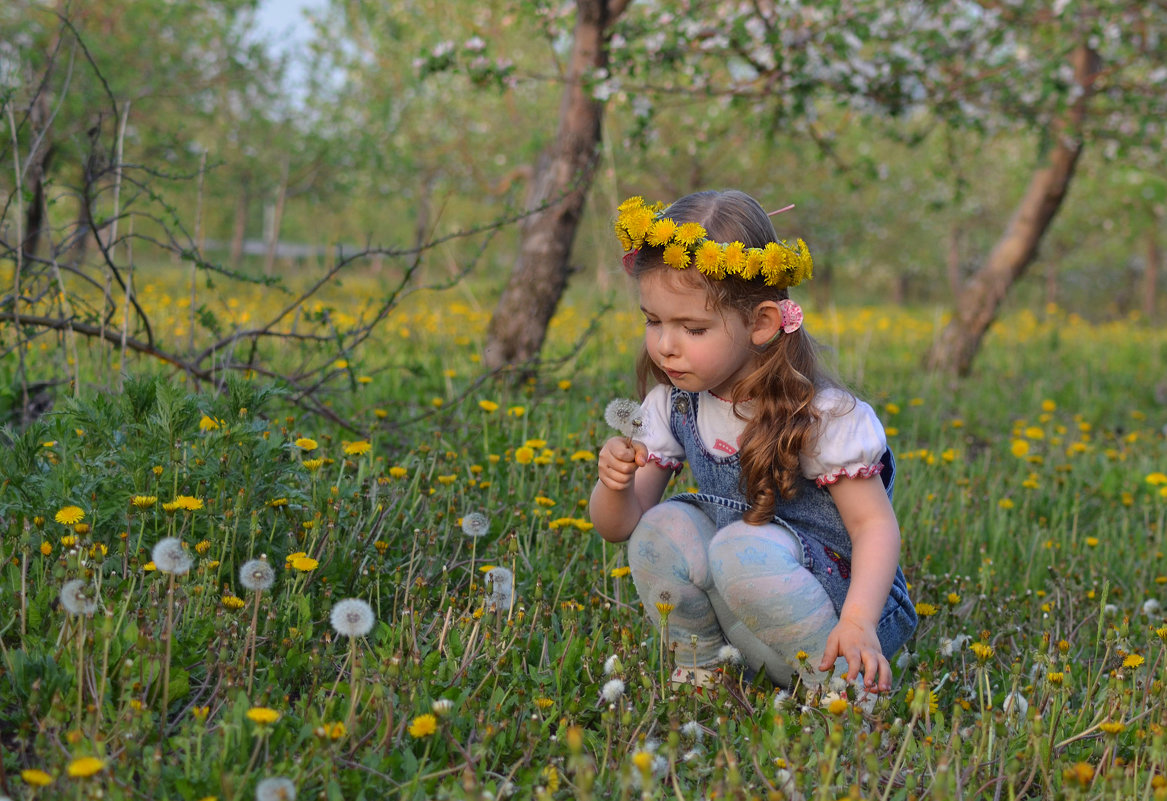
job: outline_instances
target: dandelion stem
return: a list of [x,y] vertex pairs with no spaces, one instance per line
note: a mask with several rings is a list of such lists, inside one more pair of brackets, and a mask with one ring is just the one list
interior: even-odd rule
[[245,656],[248,660],[247,695],[250,697],[252,691],[254,671],[256,658],[256,646],[260,592],[253,592],[253,615],[249,635],[248,642],[245,646]]
[[171,653],[175,580],[175,574],[170,572],[167,594],[167,610],[166,625],[163,635],[165,642],[164,660],[162,667],[162,684],[160,702],[160,727],[163,734],[165,733],[167,722],[169,695],[170,661]]

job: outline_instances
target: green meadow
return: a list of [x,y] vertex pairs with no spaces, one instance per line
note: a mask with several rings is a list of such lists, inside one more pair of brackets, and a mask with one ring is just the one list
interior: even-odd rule
[[[640,324],[630,297],[615,291],[609,307],[577,287],[554,318],[544,366],[534,377],[486,377],[479,354],[490,305],[468,287],[411,296],[369,343],[334,364],[327,403],[338,419],[306,413],[277,381],[238,372],[198,386],[144,358],[121,364],[117,353],[65,334],[24,344],[29,380],[76,374],[76,386],[58,385],[55,406],[0,447],[0,794],[13,799],[767,799],[1167,799],[1167,545],[1167,334],[1138,318],[1092,322],[1056,308],[1008,311],[993,327],[971,377],[961,380],[920,370],[920,358],[945,320],[935,308],[807,307],[807,329],[826,347],[839,374],[878,409],[900,463],[895,505],[903,533],[902,563],[922,620],[915,638],[895,659],[895,689],[865,710],[848,688],[785,692],[728,664],[715,691],[669,685],[674,659],[645,618],[618,547],[592,533],[587,508],[608,400],[634,394],[632,371]],[[178,278],[139,289],[161,332],[181,341],[189,317]],[[228,299],[217,312],[225,326],[266,316],[259,292]],[[360,281],[327,301],[335,313],[360,315]],[[16,358],[0,362],[4,387],[17,385]]]

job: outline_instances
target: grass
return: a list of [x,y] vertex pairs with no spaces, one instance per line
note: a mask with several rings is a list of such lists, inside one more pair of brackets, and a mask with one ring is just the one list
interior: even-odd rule
[[[1167,335],[1136,320],[1089,324],[1059,310],[1011,313],[993,329],[973,378],[959,383],[918,371],[918,360],[941,320],[930,311],[808,308],[807,327],[837,353],[838,371],[877,406],[901,462],[895,504],[904,534],[903,564],[922,617],[918,634],[898,659],[895,689],[866,712],[844,695],[785,694],[730,670],[712,694],[661,683],[670,662],[623,572],[624,552],[590,532],[586,507],[608,399],[628,395],[638,322],[621,298],[575,361],[520,385],[479,382],[478,348],[489,309],[465,286],[458,293],[414,297],[381,336],[340,368],[354,378],[331,401],[369,431],[358,436],[294,414],[276,386],[233,377],[216,393],[194,393],[140,365],[120,396],[96,391],[119,366],[82,347],[80,359],[91,383],[0,452],[0,590],[8,611],[0,621],[0,792],[14,798],[279,798],[280,787],[263,781],[284,776],[301,798],[436,798],[1143,799],[1167,797],[1167,625],[1162,610],[1167,489],[1164,409],[1153,397],[1167,351]],[[574,294],[553,323],[550,352],[566,353],[589,324],[594,300]],[[329,625],[332,607],[347,597],[368,601],[376,620],[367,635],[346,639]],[[188,572],[166,573],[152,562],[155,543],[177,537],[193,563]],[[142,290],[176,340],[188,310],[164,311],[165,283]],[[245,589],[239,567],[263,558],[276,570],[273,587]],[[50,372],[68,356],[56,343],[35,343],[29,369]],[[96,601],[90,614],[60,594],[76,578]],[[460,520],[472,512],[489,519],[485,536],[466,537]],[[352,283],[333,303],[355,316],[362,288]],[[232,313],[262,314],[265,297],[235,298]],[[513,597],[494,586],[492,566],[514,572]]]

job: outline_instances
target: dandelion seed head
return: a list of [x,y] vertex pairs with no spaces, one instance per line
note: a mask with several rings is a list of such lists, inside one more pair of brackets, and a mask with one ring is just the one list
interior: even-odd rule
[[697,742],[701,741],[704,735],[704,731],[700,724],[694,720],[690,720],[681,726],[680,731],[681,735],[691,739]]
[[431,705],[432,712],[439,717],[442,717],[450,713],[453,709],[454,704],[452,700],[448,698],[440,698],[433,701]]
[[1020,694],[1015,691],[1008,694],[1003,700],[1001,708],[1004,713],[1010,717],[1015,716],[1023,719],[1027,712],[1029,705],[1027,700]]
[[742,663],[742,654],[739,649],[732,645],[726,644],[719,649],[717,658],[719,662],[736,665]]
[[608,676],[621,671],[623,667],[621,662],[616,654],[612,654],[604,661],[603,671],[604,675]]
[[361,637],[369,633],[375,621],[374,613],[368,603],[363,600],[355,598],[350,598],[339,601],[333,606],[330,617],[331,625],[338,634],[348,637]]
[[626,437],[631,437],[635,434],[641,435],[644,427],[644,421],[640,404],[633,400],[624,398],[620,398],[610,401],[605,410],[604,418],[608,425],[615,429]]
[[167,537],[158,541],[154,546],[151,553],[152,560],[157,570],[174,575],[182,575],[188,572],[192,564],[192,560],[183,547],[179,538]]
[[79,579],[72,579],[63,585],[60,592],[60,602],[67,612],[72,615],[91,615],[96,611],[98,604],[95,590],[84,581]]
[[831,678],[828,686],[829,692],[838,695],[843,695],[846,691],[847,687],[847,683],[845,679],[839,676],[835,676]]
[[246,562],[240,567],[240,582],[244,588],[251,591],[260,592],[267,590],[273,585],[275,576],[273,567],[265,559],[254,559]]
[[1162,610],[1162,606],[1158,600],[1154,598],[1150,598],[1145,601],[1142,606],[1143,614],[1149,617],[1156,616],[1160,614]]
[[487,603],[493,603],[498,609],[510,608],[513,598],[513,574],[509,569],[502,567],[492,567],[486,574],[486,579],[489,583],[491,591],[487,599]]
[[604,684],[601,691],[601,698],[608,703],[613,703],[620,699],[623,695],[625,690],[625,684],[620,678],[613,678]]
[[295,801],[296,795],[296,786],[291,780],[285,777],[270,777],[260,781],[256,787],[256,801]]
[[472,512],[463,516],[461,526],[463,532],[466,536],[474,538],[479,538],[485,535],[489,532],[490,522],[486,516],[477,512]]

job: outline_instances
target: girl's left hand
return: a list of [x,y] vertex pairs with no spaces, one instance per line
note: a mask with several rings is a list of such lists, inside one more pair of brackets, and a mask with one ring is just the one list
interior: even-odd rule
[[842,617],[828,636],[826,648],[818,670],[825,671],[831,668],[838,657],[842,656],[847,662],[846,680],[853,681],[862,670],[866,690],[883,692],[891,690],[891,669],[888,661],[883,654],[874,626],[868,622]]

